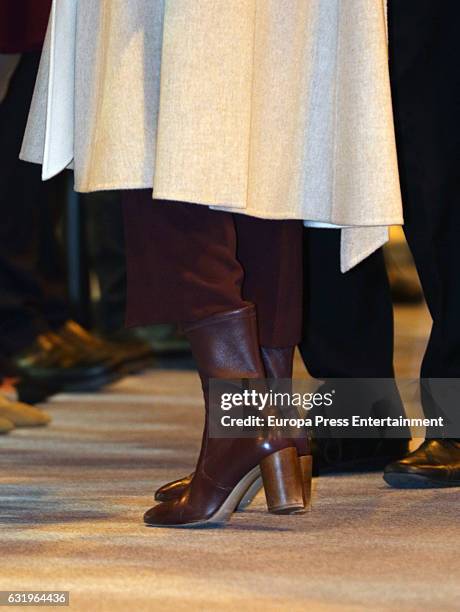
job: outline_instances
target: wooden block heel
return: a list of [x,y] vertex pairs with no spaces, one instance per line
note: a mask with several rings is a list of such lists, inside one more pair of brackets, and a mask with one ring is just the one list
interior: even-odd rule
[[302,475],[296,449],[293,447],[278,451],[268,456],[261,461],[260,466],[267,503],[268,511],[275,514],[292,514],[304,510],[304,495],[302,481]]
[[311,511],[312,507],[312,483],[313,461],[312,455],[306,455],[298,457],[298,459],[302,478],[304,501],[304,507],[302,511],[307,512]]

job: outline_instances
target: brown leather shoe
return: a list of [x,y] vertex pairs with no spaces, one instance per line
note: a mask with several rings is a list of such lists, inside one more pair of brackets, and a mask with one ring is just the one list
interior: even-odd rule
[[85,329],[75,321],[69,320],[56,332],[64,342],[74,348],[80,353],[89,357],[96,358],[102,362],[111,362],[115,370],[120,374],[127,374],[134,373],[152,365],[152,360],[153,350],[147,343],[140,340],[130,340],[121,341],[121,333],[119,342],[115,340],[116,336],[113,334],[113,340],[109,340],[101,337]]
[[444,439],[427,440],[416,450],[406,457],[387,466],[384,472],[384,480],[391,486],[397,488],[432,488],[460,486],[460,440]]
[[[260,350],[264,367],[265,377],[269,379],[290,379],[292,376],[294,353],[295,347],[277,348],[261,347]],[[308,487],[311,479],[312,464],[311,453],[311,445],[307,435],[305,437],[292,439],[300,457],[306,457],[301,462],[302,470],[305,471],[305,489],[306,505],[309,509],[311,502],[311,492]],[[193,473],[182,478],[169,482],[164,485],[157,490],[154,497],[156,501],[171,501],[179,498],[192,481]],[[251,503],[262,487],[262,480],[260,475],[246,492],[239,504],[237,510],[242,511]]]
[[32,345],[18,354],[11,357],[11,362],[21,377],[25,376],[29,379],[37,382],[57,391],[73,391],[96,390],[102,386],[119,378],[116,362],[109,353],[102,354],[94,349],[83,351],[65,337],[59,333],[48,331],[38,336]]
[[265,379],[265,373],[258,344],[256,314],[252,305],[237,310],[225,312],[186,326],[185,332],[190,342],[200,375],[204,394],[206,415],[202,446],[196,469],[192,479],[179,498],[158,504],[143,515],[146,525],[167,527],[217,525],[226,522],[235,510],[243,496],[258,477],[261,469],[270,512],[291,513],[301,510],[304,506],[301,472],[296,450],[291,441],[265,432],[250,438],[240,439],[212,438],[208,436],[209,408],[209,378],[232,379]]

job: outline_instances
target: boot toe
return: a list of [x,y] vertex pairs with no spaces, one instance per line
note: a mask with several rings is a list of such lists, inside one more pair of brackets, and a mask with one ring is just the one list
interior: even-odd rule
[[168,527],[179,526],[181,525],[182,513],[180,508],[176,505],[174,501],[170,502],[162,502],[151,508],[144,514],[144,522],[147,526],[158,527]]
[[164,502],[173,501],[180,498],[183,494],[189,485],[192,479],[193,474],[191,474],[179,480],[170,482],[157,489],[154,496],[155,501]]

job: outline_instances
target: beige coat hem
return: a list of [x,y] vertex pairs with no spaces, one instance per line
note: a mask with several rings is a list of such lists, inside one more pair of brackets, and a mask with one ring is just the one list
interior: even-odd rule
[[385,242],[386,226],[403,223],[392,112],[384,0],[231,0],[54,0],[21,158],[43,164],[43,179],[52,176],[73,162],[77,192],[120,189],[152,189],[156,198],[184,201],[268,219],[299,219],[343,228],[342,268],[348,268]]

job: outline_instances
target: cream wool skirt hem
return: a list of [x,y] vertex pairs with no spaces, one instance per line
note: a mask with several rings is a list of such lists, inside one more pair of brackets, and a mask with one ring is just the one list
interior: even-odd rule
[[152,188],[152,197],[190,202],[269,219],[301,219],[308,223],[343,227],[341,268],[346,271],[388,240],[388,226],[403,223],[389,83],[384,1],[376,0],[146,0],[55,0],[21,155],[22,159],[43,164],[44,180],[70,166],[74,169],[76,190],[85,192],[105,189]]

